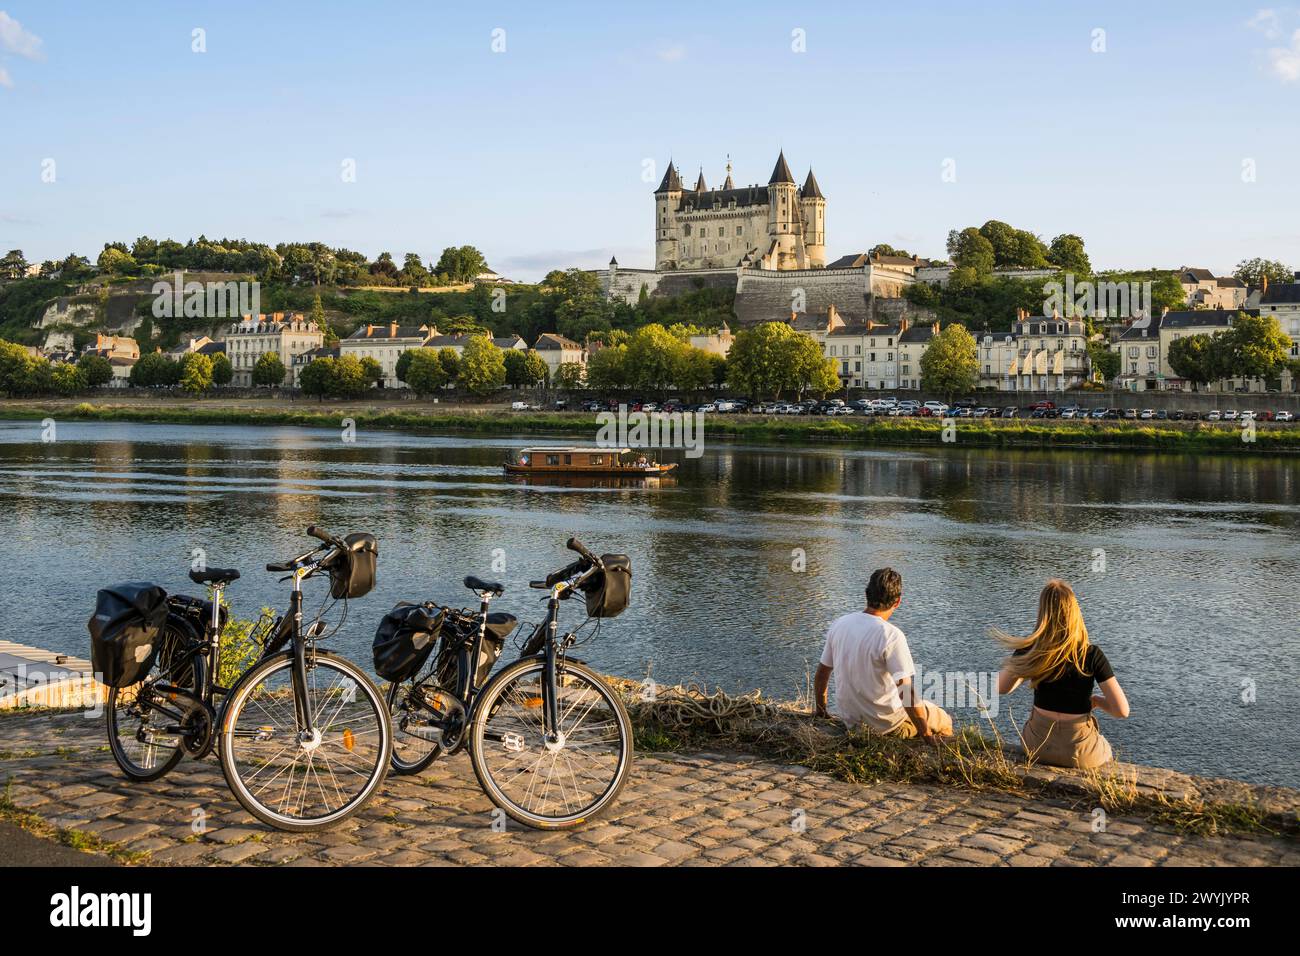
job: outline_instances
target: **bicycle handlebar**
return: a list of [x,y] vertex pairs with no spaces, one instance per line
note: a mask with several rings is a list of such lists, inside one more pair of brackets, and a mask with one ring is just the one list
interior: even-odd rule
[[574,551],[592,563],[597,565],[601,565],[599,559],[587,549],[583,543],[575,537],[570,537],[566,544],[567,548]]

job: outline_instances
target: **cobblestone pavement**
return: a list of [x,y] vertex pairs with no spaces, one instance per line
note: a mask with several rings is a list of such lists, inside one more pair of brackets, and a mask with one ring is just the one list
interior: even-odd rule
[[241,809],[228,791],[216,760],[184,761],[168,776],[152,784],[132,784],[122,777],[107,750],[102,719],[60,714],[0,717],[0,783],[14,805],[37,814],[50,824],[92,833],[165,865],[466,865],[836,865],[1009,865],[1013,866],[1300,865],[1300,840],[1265,836],[1195,837],[1135,819],[1112,817],[1103,832],[1093,832],[1092,808],[1059,801],[911,785],[850,785],[813,772],[739,755],[639,756],[620,801],[602,817],[576,831],[553,833],[493,826],[494,814],[463,755],[435,764],[419,777],[389,776],[382,793],[355,817],[324,833],[288,834],[265,827]]

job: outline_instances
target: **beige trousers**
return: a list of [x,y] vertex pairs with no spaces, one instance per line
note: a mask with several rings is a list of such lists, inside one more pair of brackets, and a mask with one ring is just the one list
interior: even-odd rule
[[1023,730],[1023,738],[1027,756],[1040,763],[1055,766],[1089,769],[1104,765],[1113,759],[1112,749],[1108,741],[1100,734],[1095,716],[1089,713],[1062,720],[1055,720],[1044,715],[1035,709]]

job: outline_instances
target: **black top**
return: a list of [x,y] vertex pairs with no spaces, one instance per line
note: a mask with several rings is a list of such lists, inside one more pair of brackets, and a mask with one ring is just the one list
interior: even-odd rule
[[[1086,714],[1092,711],[1091,697],[1094,681],[1099,684],[1115,676],[1105,654],[1095,645],[1090,644],[1086,650],[1084,662],[1085,673],[1067,665],[1066,673],[1055,679],[1040,681],[1034,689],[1034,706],[1044,710],[1067,714]],[[1014,651],[1013,656],[1021,656],[1026,652],[1026,648]]]

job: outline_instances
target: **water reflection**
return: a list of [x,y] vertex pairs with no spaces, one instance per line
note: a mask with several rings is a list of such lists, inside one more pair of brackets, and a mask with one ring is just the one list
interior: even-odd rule
[[[468,571],[493,575],[509,586],[502,607],[536,621],[543,609],[525,583],[566,562],[563,539],[576,533],[596,549],[628,552],[634,561],[634,604],[582,652],[599,667],[663,680],[699,679],[786,697],[800,690],[830,618],[858,605],[870,569],[889,563],[904,573],[904,605],[896,616],[923,667],[944,670],[992,669],[999,659],[988,625],[1025,632],[1032,624],[1038,590],[1048,576],[1066,576],[1080,596],[1093,638],[1106,649],[1134,703],[1134,718],[1105,728],[1122,752],[1136,759],[1197,771],[1300,785],[1294,744],[1277,731],[1300,706],[1300,539],[1295,505],[1300,462],[1285,459],[959,449],[780,448],[712,442],[701,459],[681,459],[675,480],[637,483],[505,479],[499,462],[529,438],[429,437],[362,432],[348,445],[332,430],[63,423],[54,444],[42,444],[37,423],[0,423],[0,506],[17,582],[0,591],[0,618],[5,638],[84,655],[86,619],[97,585],[145,577],[181,591],[194,548],[246,572],[229,594],[239,612],[285,602],[282,587],[260,567],[303,550],[306,525],[375,532],[381,540],[379,587],[353,606],[335,644],[364,662],[378,618],[398,599],[472,600],[459,581]],[[1254,681],[1257,704],[1241,702],[1245,681]],[[1022,718],[1028,697],[1010,701]]]

